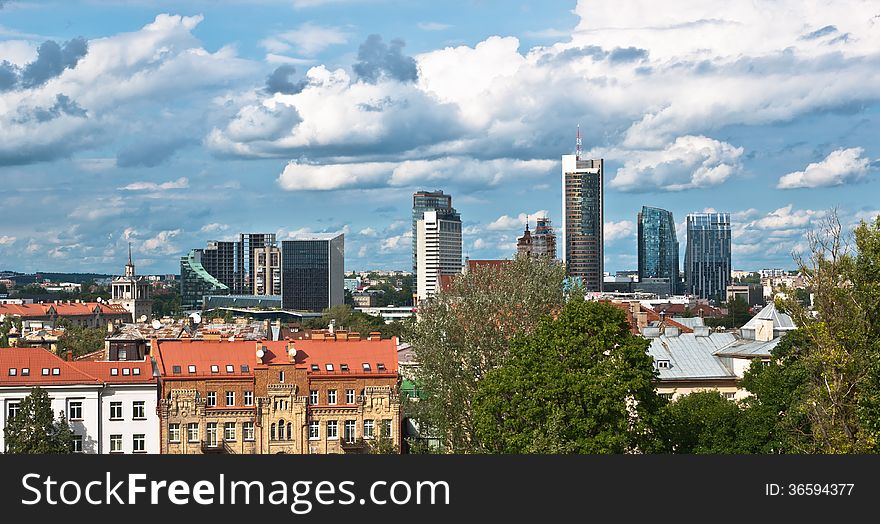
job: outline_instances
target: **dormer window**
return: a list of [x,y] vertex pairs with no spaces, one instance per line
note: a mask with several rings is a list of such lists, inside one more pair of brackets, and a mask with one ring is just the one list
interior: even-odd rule
[[340,364],[340,370],[344,372],[348,372],[349,370],[348,364],[342,363],[344,364]]
[[330,372],[334,371],[334,367],[332,363],[327,363],[325,366],[326,371]]
[[317,372],[320,371],[320,367],[316,364],[311,364],[311,371]]
[[60,368],[52,368],[52,375],[56,376],[60,375]]
[[668,360],[658,360],[657,363],[657,368],[660,369],[668,369],[672,366],[670,366],[670,361]]
[[22,368],[21,371],[21,376],[29,376],[30,372],[29,368]]
[[9,374],[9,376],[16,376],[17,374],[17,369],[15,368],[9,368],[8,372]]
[[210,370],[211,368],[211,373],[219,373],[219,366],[217,365],[211,365]]
[[42,368],[41,373],[42,376],[47,376],[50,374],[49,369],[50,368]]
[[363,371],[368,372],[372,371],[371,370],[371,365],[368,363],[363,363],[362,366],[363,367]]
[[385,371],[386,369],[384,363],[377,363],[377,370],[380,371]]
[[122,375],[125,376],[129,376],[130,374],[130,368],[122,368]]
[[232,365],[226,365],[226,372],[229,373],[234,373],[234,366]]
[[188,368],[188,372],[191,373],[196,373],[196,366],[194,365],[189,365]]
[[174,374],[179,374],[182,372],[181,368],[182,367],[178,365],[174,365],[172,368],[173,375]]
[[117,376],[119,373],[118,368],[111,368],[110,373],[111,376]]
[[141,370],[139,369],[141,368],[133,368],[132,371],[133,375],[140,375]]

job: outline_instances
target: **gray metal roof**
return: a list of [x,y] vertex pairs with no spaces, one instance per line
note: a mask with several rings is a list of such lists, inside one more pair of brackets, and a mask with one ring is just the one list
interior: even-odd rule
[[744,339],[739,339],[735,342],[717,351],[714,355],[729,357],[756,358],[770,358],[772,349],[773,350],[782,338],[778,337],[770,341],[766,342]]
[[798,329],[790,316],[784,313],[777,311],[772,301],[756,315],[744,325],[740,329],[751,330],[757,329],[758,320],[773,320],[773,331],[788,331]]
[[702,327],[705,325],[702,317],[673,317],[672,320],[692,329],[695,327]]
[[660,380],[726,378],[735,378],[733,371],[724,365],[723,361],[714,355],[717,351],[736,342],[737,338],[733,333],[713,333],[709,336],[698,337],[691,333],[685,333],[674,337],[663,336],[651,339],[651,344],[648,351],[656,362],[663,360],[669,361],[669,368],[658,368]]

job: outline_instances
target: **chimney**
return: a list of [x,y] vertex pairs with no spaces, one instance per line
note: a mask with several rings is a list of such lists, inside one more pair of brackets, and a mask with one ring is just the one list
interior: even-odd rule
[[381,332],[375,331],[369,333],[368,340],[373,341],[380,341],[381,339]]
[[288,342],[287,346],[287,350],[289,359],[289,362],[294,363],[295,363],[296,359],[297,351],[293,342]]
[[774,337],[774,325],[772,319],[759,319],[755,329],[755,340],[757,341],[770,342]]
[[66,356],[66,360],[69,362],[73,361],[73,354],[72,350],[67,350]]
[[359,332],[350,332],[348,336],[348,340],[351,341],[359,341],[361,340],[361,336]]
[[263,359],[265,356],[266,351],[265,349],[265,345],[264,347],[260,341],[255,344],[256,348],[256,358],[258,363],[263,364]]
[[696,326],[693,328],[694,336],[697,337],[706,337],[710,336],[710,328],[707,326]]

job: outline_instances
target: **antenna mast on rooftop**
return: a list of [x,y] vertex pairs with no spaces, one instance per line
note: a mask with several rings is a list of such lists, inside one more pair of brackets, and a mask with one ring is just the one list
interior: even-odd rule
[[580,160],[581,152],[582,142],[580,134],[580,128],[578,123],[577,127],[576,142],[576,160]]

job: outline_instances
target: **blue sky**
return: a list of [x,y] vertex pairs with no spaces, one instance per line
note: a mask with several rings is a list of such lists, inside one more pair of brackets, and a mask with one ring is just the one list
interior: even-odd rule
[[580,123],[586,155],[606,158],[606,271],[636,268],[636,215],[643,204],[667,208],[682,225],[688,212],[712,209],[733,214],[735,268],[792,267],[791,251],[805,248],[804,235],[834,206],[848,225],[877,215],[880,162],[880,7],[870,0],[718,2],[704,0],[604,2],[598,1],[193,0],[187,1],[141,0],[28,1],[0,0],[0,269],[119,272],[131,240],[140,273],[177,273],[181,254],[210,240],[231,238],[239,232],[277,232],[281,238],[306,232],[345,232],[347,269],[407,269],[410,262],[409,218],[412,192],[423,189],[449,191],[465,223],[464,252],[473,258],[509,258],[526,217],[544,213],[561,226],[560,155],[573,152],[575,127]]

